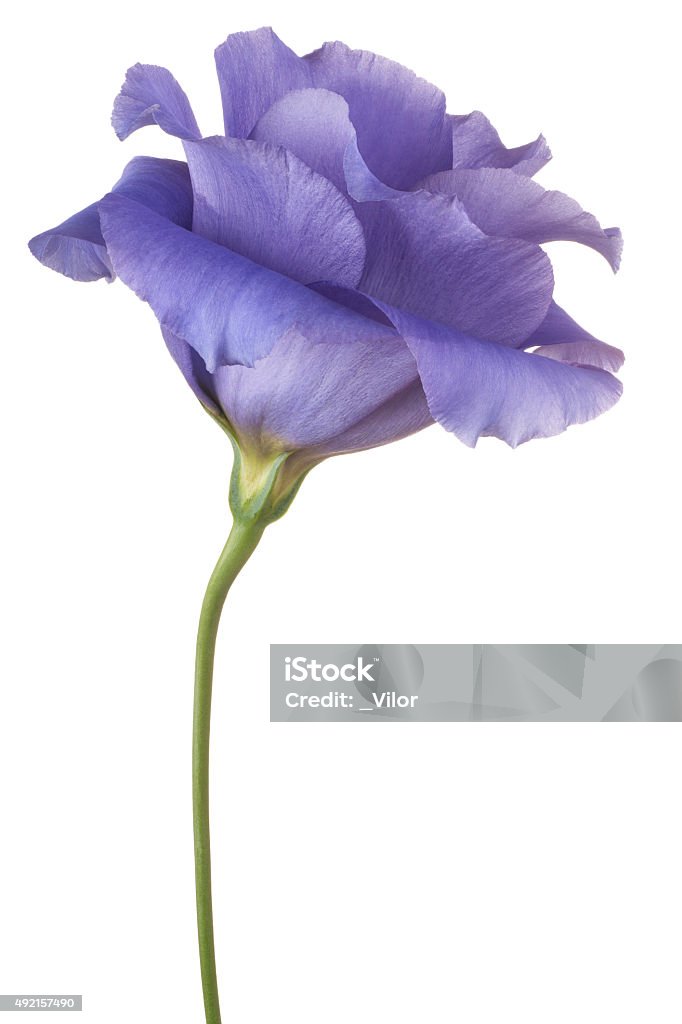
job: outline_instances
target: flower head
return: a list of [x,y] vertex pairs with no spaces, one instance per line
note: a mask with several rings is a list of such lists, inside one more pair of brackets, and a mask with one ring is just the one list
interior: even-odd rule
[[120,139],[152,123],[183,141],[186,163],[145,157],[132,160],[109,195],[29,243],[42,263],[76,280],[121,277],[157,314],[168,348],[200,401],[228,430],[241,451],[265,459],[289,452],[291,478],[328,455],[376,446],[415,432],[436,420],[470,446],[482,435],[495,435],[513,446],[595,417],[615,403],[622,389],[612,373],[622,364],[622,353],[587,333],[553,302],[553,269],[540,244],[565,238],[593,247],[617,270],[622,243],[619,231],[604,228],[563,193],[546,190],[531,178],[551,157],[543,137],[509,150],[483,114],[450,115],[441,91],[390,60],[335,42],[299,58],[269,28],[230,36],[215,52],[225,120],[225,136],[203,138],[185,93],[167,69],[139,64],[130,69],[114,107],[112,122]]

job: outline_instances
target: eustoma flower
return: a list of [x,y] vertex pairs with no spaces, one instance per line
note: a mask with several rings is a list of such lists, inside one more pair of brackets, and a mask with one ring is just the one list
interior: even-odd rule
[[552,264],[540,245],[555,240],[573,240],[596,249],[616,271],[622,244],[618,229],[602,229],[597,220],[560,191],[546,191],[532,177],[551,157],[543,136],[526,145],[507,149],[484,114],[448,115],[443,93],[397,63],[333,42],[300,59],[269,28],[231,36],[215,51],[226,135],[203,138],[185,92],[167,69],[139,64],[131,68],[114,106],[112,123],[120,139],[152,124],[182,141],[185,161],[139,157],[132,160],[108,195],[30,242],[32,253],[47,266],[79,281],[119,278],[152,307],[160,323],[165,343],[199,401],[231,437],[236,455],[230,496],[235,525],[207,589],[197,645],[194,763],[198,917],[207,1022],[219,1021],[211,919],[208,832],[208,728],[214,645],[220,612],[229,586],[269,523],[286,511],[305,473],[321,459],[398,440],[437,421],[469,446],[490,434],[514,446],[593,418],[618,401],[621,352],[590,335],[554,302]]

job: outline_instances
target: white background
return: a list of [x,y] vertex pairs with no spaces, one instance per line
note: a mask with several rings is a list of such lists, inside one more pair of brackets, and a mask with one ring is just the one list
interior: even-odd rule
[[335,37],[398,59],[445,89],[453,113],[483,108],[512,146],[545,132],[556,158],[537,180],[569,192],[627,239],[622,272],[616,277],[591,249],[553,244],[559,300],[588,330],[626,350],[625,398],[600,420],[514,451],[489,438],[472,452],[437,427],[386,449],[329,461],[310,476],[286,519],[271,527],[228,602],[217,663],[213,766],[213,823],[219,968],[225,1022],[541,1024],[671,1024],[680,1020],[679,726],[269,725],[268,646],[270,642],[679,642],[680,543],[677,485],[680,438],[679,171],[674,38],[665,3],[540,2],[397,5],[389,2],[185,4],[120,0],[110,5],[66,1],[17,6],[3,43],[3,238],[5,287],[2,374],[3,578],[0,785],[0,991],[84,992],[84,1022],[198,1024],[202,1020],[194,930],[189,754],[194,629],[205,581],[227,531],[228,443],[199,407],[166,352],[151,312],[121,285],[77,285],[37,265],[25,241],[105,193],[135,152],[179,156],[179,145],[150,127],[121,145],[108,124],[111,104],[127,66],[137,61],[167,65],[187,90],[205,134],[222,130],[212,51],[228,32],[270,24],[301,54]]

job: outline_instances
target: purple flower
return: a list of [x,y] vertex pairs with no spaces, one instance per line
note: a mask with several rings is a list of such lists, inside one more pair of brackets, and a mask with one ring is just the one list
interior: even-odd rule
[[299,59],[269,28],[230,36],[215,52],[225,120],[225,137],[203,138],[185,93],[167,69],[139,64],[130,69],[114,107],[112,122],[120,139],[151,123],[183,141],[186,162],[136,157],[107,196],[29,243],[42,263],[80,281],[119,277],[155,310],[167,345],[195,394],[236,440],[240,450],[263,457],[293,451],[288,470],[292,478],[325,456],[391,442],[437,421],[470,446],[482,435],[494,435],[514,446],[595,417],[615,403],[622,388],[611,372],[619,369],[623,354],[587,333],[553,302],[553,269],[540,244],[565,238],[593,247],[617,270],[622,243],[618,229],[606,229],[565,194],[544,189],[531,178],[551,157],[544,139],[508,150],[483,114],[447,115],[443,93],[397,63],[335,42]]
[[106,196],[30,242],[31,251],[45,265],[81,282],[118,277],[154,309],[168,348],[196,396],[234,441],[235,457],[230,496],[235,523],[208,583],[198,627],[194,699],[192,788],[198,937],[207,1024],[221,1024],[213,933],[208,795],[210,714],[216,636],[226,594],[270,522],[284,513],[309,467],[331,455],[385,444],[438,421],[472,447],[481,435],[495,435],[513,446],[591,419],[617,402],[622,388],[611,372],[620,368],[623,354],[587,333],[553,302],[553,273],[542,243],[565,238],[590,245],[617,270],[622,239],[562,193],[545,190],[531,178],[551,157],[544,139],[508,150],[483,114],[448,115],[442,92],[390,60],[332,42],[300,59],[269,28],[230,36],[216,52],[226,136],[203,138],[187,97],[167,69],[140,64],[130,69],[114,107],[112,123],[120,139],[152,123],[183,141],[186,162],[138,156]]

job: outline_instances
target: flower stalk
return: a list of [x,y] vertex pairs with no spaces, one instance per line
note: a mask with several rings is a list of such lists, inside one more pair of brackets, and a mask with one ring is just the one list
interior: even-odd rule
[[213,673],[216,641],[222,609],[230,586],[257,546],[266,526],[256,521],[248,524],[236,520],[209,581],[202,606],[197,637],[193,726],[192,784],[196,898],[199,951],[206,1024],[220,1024],[221,1020],[216,972],[212,903],[209,807],[209,747]]
[[300,483],[300,478],[284,499],[278,489],[278,476],[287,458],[286,454],[271,458],[268,466],[263,458],[256,463],[243,452],[232,436],[235,456],[230,492],[230,503],[234,518],[231,531],[207,585],[200,615],[196,648],[192,758],[192,786],[196,899],[198,939],[206,1024],[221,1024],[215,953],[212,899],[209,802],[209,764],[212,691],[216,643],[222,610],[230,587],[256,548],[267,525],[286,511]]

